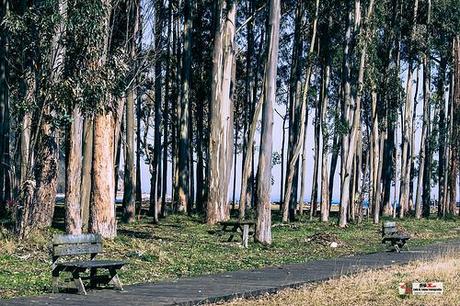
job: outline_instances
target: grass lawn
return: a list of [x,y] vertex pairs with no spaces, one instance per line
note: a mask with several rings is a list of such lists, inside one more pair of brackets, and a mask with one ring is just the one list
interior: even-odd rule
[[[268,295],[259,299],[245,300],[241,299],[222,304],[226,306],[235,306],[262,305],[266,306],[283,305],[299,306],[308,305],[329,305],[333,306],[350,305],[368,305],[383,306],[404,305],[423,306],[459,305],[460,293],[458,286],[460,279],[460,256],[456,254],[447,254],[438,258],[434,258],[424,261],[417,261],[405,266],[397,266],[379,270],[365,272],[349,277],[345,276],[319,284],[312,284],[296,290],[292,289],[285,290],[273,295]],[[439,296],[419,295],[399,296],[398,291],[399,283],[426,282],[433,282],[435,281],[443,282],[444,288],[444,294]]]
[[[380,225],[373,225],[370,221],[357,225],[352,224],[346,229],[339,229],[334,219],[328,224],[307,221],[282,225],[275,222],[273,229],[273,246],[265,247],[251,243],[249,249],[243,249],[238,242],[226,242],[226,236],[220,236],[217,231],[219,227],[212,227],[202,224],[199,217],[171,216],[161,221],[161,225],[152,225],[146,217],[142,222],[130,225],[119,224],[118,237],[113,241],[104,242],[105,253],[102,257],[126,260],[129,264],[120,272],[123,284],[131,284],[178,278],[189,276],[244,269],[259,268],[264,266],[303,262],[349,254],[382,251],[384,247],[380,242]],[[43,294],[50,291],[51,278],[49,249],[52,234],[61,231],[56,229],[50,229],[47,233],[33,236],[26,241],[19,242],[8,235],[0,235],[0,298]],[[454,229],[459,227],[460,222],[453,220],[439,220],[435,219],[421,220],[406,219],[397,222],[414,238],[408,242],[410,247],[427,244],[435,241],[459,238],[459,234]],[[317,233],[329,234],[325,236],[338,242],[338,248],[331,248],[327,242],[308,238]]]

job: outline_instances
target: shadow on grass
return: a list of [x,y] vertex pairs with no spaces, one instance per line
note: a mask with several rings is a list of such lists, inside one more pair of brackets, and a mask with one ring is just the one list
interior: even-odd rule
[[148,232],[130,230],[128,229],[118,229],[118,231],[117,231],[119,235],[128,237],[146,240],[156,240],[169,241],[173,241],[175,240],[169,237],[159,236],[158,236]]

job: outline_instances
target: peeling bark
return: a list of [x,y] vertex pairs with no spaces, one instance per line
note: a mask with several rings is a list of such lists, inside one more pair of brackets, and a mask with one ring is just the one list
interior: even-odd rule
[[280,14],[280,0],[269,0],[270,9],[269,13],[267,37],[267,58],[265,66],[264,85],[264,103],[262,107],[262,127],[257,178],[257,216],[255,236],[255,240],[264,245],[269,245],[272,243],[271,226],[271,203],[270,199],[271,183],[272,140],[273,120],[273,107],[276,97],[276,82],[279,44]]
[[[233,145],[233,99],[232,78],[234,66],[233,63],[236,8],[236,4],[232,1],[227,3],[227,13],[226,17],[215,34],[213,60],[213,79],[210,109],[211,115],[209,145],[209,178],[208,180],[209,188],[207,208],[207,224],[213,224],[223,221],[229,218],[228,196],[228,190],[232,167]],[[222,1],[218,10],[218,20],[221,20],[221,16],[224,8]]]

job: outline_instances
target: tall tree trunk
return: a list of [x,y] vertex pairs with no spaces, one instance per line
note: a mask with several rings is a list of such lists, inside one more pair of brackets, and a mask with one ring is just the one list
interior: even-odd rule
[[169,2],[168,7],[167,14],[168,22],[167,51],[165,61],[166,65],[165,72],[166,76],[165,83],[165,95],[163,115],[163,127],[164,131],[163,142],[163,163],[162,190],[161,195],[162,193],[161,217],[166,217],[168,212],[167,207],[167,201],[166,197],[167,189],[168,165],[168,156],[169,140],[168,135],[170,124],[170,111],[169,107],[171,98],[172,96],[170,90],[171,85],[171,81],[173,78],[171,66],[171,43],[172,21],[172,15],[171,2]]
[[452,108],[451,123],[451,164],[449,178],[450,200],[448,209],[450,214],[454,214],[457,204],[457,185],[459,173],[460,156],[459,152],[460,142],[460,128],[458,123],[460,122],[460,35],[457,34],[453,40],[453,66],[452,81],[453,83],[451,89],[452,93],[451,110]]
[[[307,133],[304,133],[303,147],[302,154],[301,165],[302,163],[301,174],[301,185],[299,203],[299,215],[303,215],[303,211],[305,204],[306,183],[307,177],[307,153],[308,149],[307,142]],[[307,128],[308,124],[308,120],[305,120],[305,131]],[[311,217],[311,212],[310,215]]]
[[[177,64],[173,66],[173,74],[174,76],[171,97],[172,102],[171,125],[172,159],[172,174],[171,178],[172,194],[172,207],[174,212],[178,212],[178,178],[179,174],[178,161],[178,149],[179,129],[180,105],[179,101],[180,97],[180,67],[181,61],[180,54],[179,27],[178,23],[179,21],[177,17],[173,18],[172,45],[174,60]],[[170,13],[175,15],[175,11]]]
[[[136,172],[135,177],[136,209],[138,211],[139,217],[142,209],[142,203],[141,164],[141,150],[142,152],[141,143],[141,125],[142,93],[142,89],[138,88],[136,92]],[[137,52],[139,55],[142,51],[142,46],[143,34],[142,27],[139,26],[138,31],[138,35],[136,43]],[[137,24],[139,25],[143,23],[142,14],[141,15],[138,9],[138,12],[137,16],[138,18]],[[138,58],[136,65],[138,68],[140,65],[140,61]],[[140,79],[140,76],[137,78]]]
[[243,171],[241,179],[240,197],[239,212],[239,216],[240,220],[244,220],[246,213],[247,208],[248,186],[248,181],[252,171],[253,167],[254,138],[255,133],[257,128],[258,119],[264,103],[264,96],[262,95],[255,108],[253,117],[251,123],[249,127],[249,133],[246,140],[247,144],[246,155],[243,162]]
[[313,173],[312,190],[310,199],[311,203],[310,218],[312,219],[315,215],[317,210],[318,200],[318,179],[319,171],[320,149],[320,115],[321,117],[320,103],[323,101],[316,101],[315,113],[314,130],[314,160]]
[[[94,123],[93,160],[92,204],[90,214],[91,217],[90,232],[100,234],[105,238],[113,239],[116,235],[115,200],[115,188],[114,163],[115,119],[112,110],[105,110],[95,115]],[[111,5],[109,0],[104,0],[103,3],[106,11],[101,20],[101,24],[105,29],[106,37],[104,37],[103,44],[100,48],[101,54],[100,65],[105,65],[109,47],[109,34]],[[106,94],[103,106],[112,98]]]
[[[288,154],[288,161],[292,160],[296,143],[304,141],[302,140],[300,133],[303,124],[301,116],[302,103],[301,98],[302,76],[302,64],[303,47],[302,22],[305,6],[303,1],[298,1],[296,5],[295,18],[294,39],[292,53],[292,61],[289,84],[289,131]],[[296,160],[295,166],[294,170],[295,174],[292,180],[291,187],[290,201],[288,202],[288,206],[282,205],[283,213],[283,218],[294,217],[295,207],[297,206],[297,202],[299,179],[299,166],[300,162]]]
[[[135,106],[135,96],[134,92],[135,82],[133,81],[126,94],[126,107],[125,111],[126,135],[124,150],[125,157],[124,162],[124,180],[123,203],[123,220],[128,223],[132,223],[135,219],[136,203],[136,181],[135,158]],[[139,25],[140,1],[136,0],[130,1],[128,6],[127,39],[128,51],[131,62],[136,62],[137,40]]]
[[[331,68],[331,61],[329,53],[329,40],[326,35],[323,45],[325,50],[324,54],[322,83],[321,92],[320,117],[320,124],[322,140],[321,169],[321,195],[320,199],[321,221],[324,222],[329,222],[329,207],[330,203],[329,184],[328,162],[329,156],[329,136],[330,134],[327,119],[329,104],[329,88]],[[329,17],[329,25],[331,22],[331,17]],[[329,34],[329,27],[328,29],[328,36]]]
[[319,8],[319,0],[316,0],[315,12],[315,16],[313,20],[312,34],[308,56],[308,59],[306,71],[306,78],[303,91],[303,95],[301,103],[301,108],[299,120],[301,124],[299,136],[293,148],[292,154],[289,159],[286,180],[286,185],[283,208],[283,222],[288,222],[289,218],[289,205],[292,194],[293,179],[296,174],[296,166],[300,152],[301,151],[304,138],[305,128],[305,122],[307,119],[307,105],[308,95],[312,71],[312,58],[314,53],[316,42],[317,28]]
[[83,232],[87,232],[89,229],[89,218],[91,198],[92,174],[93,145],[93,140],[94,138],[93,133],[94,129],[92,117],[88,117],[84,119],[82,146],[82,169],[81,188],[80,186],[81,194],[81,207],[82,229]]
[[[212,91],[210,109],[211,114],[209,144],[209,190],[207,208],[207,224],[214,224],[226,220],[229,216],[228,205],[227,207],[228,191],[232,167],[233,145],[233,108],[232,85],[234,46],[236,4],[232,1],[226,3],[227,7],[226,9],[227,13],[226,17],[219,27],[215,34],[213,58],[213,76]],[[218,19],[221,22],[224,9],[224,1],[220,1],[217,9]]]
[[329,198],[329,212],[331,211],[333,198],[334,184],[334,180],[337,167],[338,159],[340,151],[340,138],[339,140],[340,134],[339,136],[340,131],[338,129],[338,121],[341,119],[336,118],[335,121],[335,126],[336,124],[332,146],[332,153],[330,167],[328,186],[329,186],[328,190]]
[[[35,148],[35,156],[40,157],[35,160],[33,168],[36,184],[36,189],[34,193],[34,203],[30,221],[34,228],[40,229],[51,225],[53,216],[57,190],[57,178],[59,161],[59,152],[56,131],[47,118],[53,116],[51,108],[50,102],[45,101],[43,108],[43,119],[39,124],[39,134],[37,144]],[[63,40],[65,33],[65,27],[67,15],[67,1],[62,0],[57,3],[59,13],[62,18],[61,23],[56,27],[51,46],[50,55],[51,83],[55,84],[60,81],[64,67],[65,48]],[[78,219],[80,215],[79,204],[74,203],[74,207],[79,210],[72,214]],[[79,184],[76,188],[76,193],[79,193]],[[81,227],[81,221],[77,221],[76,224]],[[80,176],[80,174],[77,169],[77,175]]]
[[[403,140],[402,142],[401,175],[400,200],[399,198],[400,210],[399,217],[403,218],[406,212],[409,208],[410,194],[411,166],[410,158],[411,154],[410,150],[412,134],[413,99],[412,94],[413,96],[413,59],[410,57],[406,86],[406,100],[404,106],[404,113],[402,133]],[[411,37],[411,44],[414,39],[418,9],[418,0],[415,0]]]
[[236,171],[237,167],[238,149],[239,128],[239,124],[235,124],[234,140],[233,155],[233,173],[232,194],[232,211],[235,211],[236,207],[236,178],[237,176]]
[[[355,160],[355,183],[354,181],[355,186],[354,203],[351,204],[354,206],[355,218],[357,213],[357,220],[355,219],[358,223],[361,223],[363,219],[363,188],[364,182],[363,175],[364,177],[363,170],[363,159],[363,155],[367,154],[363,152],[363,147],[362,132],[363,131],[359,130],[360,136],[358,139],[357,152]],[[364,163],[366,166],[365,162]]]
[[[351,72],[352,50],[351,52],[353,37],[352,33],[353,25],[353,10],[351,6],[351,1],[347,1],[347,26],[345,34],[344,52],[342,70],[342,90],[343,96],[341,106],[341,125],[347,127],[345,132],[341,136],[341,170],[340,174],[341,180],[341,197],[342,199],[342,194],[345,190],[349,190],[349,186],[344,187],[345,178],[352,174],[347,172],[346,166],[347,158],[349,153],[350,135],[351,134],[350,127],[352,119],[351,116],[352,99],[351,86]],[[354,15],[355,23],[355,28],[359,27],[360,23],[360,0],[355,0],[355,17]],[[340,200],[340,211],[344,203]],[[343,210],[345,213],[347,209],[345,206]],[[333,157],[333,162],[338,163]],[[341,218],[347,218],[345,216]]]
[[445,80],[447,61],[445,57],[441,57],[441,58],[438,70],[437,87],[437,93],[439,108],[439,144],[438,179],[439,184],[438,189],[438,216],[442,216],[443,214],[442,208],[445,201],[446,194],[445,187],[445,183],[446,179],[445,174],[446,163],[445,156],[445,148],[447,140],[446,137],[446,126],[445,119],[446,115],[445,104]]
[[[423,117],[422,130],[420,142],[419,165],[419,169],[417,185],[416,202],[416,210],[415,215],[417,219],[421,219],[422,214],[427,217],[429,216],[429,203],[424,202],[422,197],[429,197],[431,196],[424,193],[431,192],[428,188],[424,188],[431,182],[425,182],[428,176],[424,174],[426,170],[431,171],[431,169],[427,169],[425,165],[426,161],[426,152],[429,151],[429,147],[430,143],[428,134],[430,130],[431,111],[430,102],[430,78],[431,74],[430,63],[430,51],[427,47],[423,56]],[[431,22],[431,0],[428,0],[428,7],[427,26],[429,29]],[[428,35],[427,40],[430,39]]]
[[51,225],[53,216],[57,190],[58,155],[58,145],[56,141],[56,137],[55,132],[48,122],[43,124],[40,130],[41,135],[38,140],[34,155],[41,158],[36,159],[33,171],[34,173],[36,184],[36,189],[34,193],[34,203],[32,213],[33,219],[30,220],[33,227],[38,229],[48,227]]
[[[255,129],[260,112],[260,104],[257,106],[259,110],[259,114],[254,118],[254,100],[255,84],[253,68],[253,56],[255,51],[254,34],[254,26],[253,22],[247,22],[247,41],[245,87],[245,111],[244,113],[245,117],[242,164],[241,185],[239,203],[239,219],[244,220],[246,208],[247,210],[248,187],[248,179],[251,174],[253,158],[253,146]],[[250,1],[247,4],[247,16],[253,16],[254,12],[254,3]]]
[[371,180],[371,204],[373,208],[373,223],[378,224],[380,220],[380,203],[381,195],[379,191],[380,181],[379,171],[380,167],[379,167],[381,158],[380,153],[381,149],[379,147],[379,121],[377,107],[378,102],[376,89],[374,83],[372,86],[371,98],[372,102],[371,109],[371,123],[372,127],[371,140],[371,147],[370,151],[371,161],[371,172],[370,176]]
[[141,179],[142,181],[141,166],[142,162],[141,155],[142,150],[141,143],[141,115],[142,103],[141,90],[139,89],[137,90],[136,105],[136,177],[135,181],[136,183],[135,187],[136,197],[136,210],[140,211],[142,204],[142,188]]
[[193,116],[193,112],[192,107],[189,107],[189,121],[188,133],[190,142],[190,146],[188,154],[189,176],[189,192],[187,204],[187,211],[188,215],[191,215],[195,202],[195,181],[194,160],[193,137],[194,129],[193,122],[194,124]]
[[286,124],[288,116],[288,105],[286,105],[286,113],[283,118],[283,124],[282,129],[283,127],[282,135],[281,156],[280,177],[280,206],[282,202],[283,204],[284,186],[284,181],[285,165],[285,161],[286,133]]
[[272,242],[271,227],[271,203],[270,199],[271,189],[271,172],[272,150],[273,111],[273,107],[276,97],[276,82],[279,44],[280,16],[280,0],[269,0],[270,9],[269,14],[267,36],[267,58],[265,66],[264,85],[264,103],[262,109],[262,126],[257,179],[257,218],[255,236],[256,241],[265,245],[270,245]]
[[115,180],[114,173],[114,155],[113,151],[114,145],[114,137],[113,133],[115,124],[113,115],[109,110],[105,113],[101,114],[97,114],[94,120],[94,132],[93,171],[92,195],[91,216],[91,232],[100,234],[105,238],[113,239],[116,235],[115,202],[115,188],[114,184]]
[[[158,217],[160,213],[160,199],[161,191],[158,186],[160,182],[161,172],[160,170],[161,166],[161,117],[162,95],[162,35],[162,31],[163,19],[162,14],[164,14],[163,9],[162,0],[157,0],[155,3],[155,60],[155,90],[154,113],[154,135],[153,162],[151,174],[151,188],[149,212],[153,217],[154,224],[158,222]],[[186,137],[188,140],[188,135]]]
[[7,59],[8,53],[8,34],[2,22],[8,14],[9,4],[7,0],[1,0],[0,5],[0,216],[5,212],[4,210],[6,201],[10,199],[9,192],[10,188],[9,171],[8,167],[10,154],[9,153],[10,116],[9,111],[9,67]]
[[357,140],[359,132],[361,119],[361,100],[363,93],[364,81],[365,65],[367,57],[367,47],[368,41],[371,35],[370,20],[373,14],[374,8],[374,0],[371,0],[368,7],[366,19],[363,27],[365,35],[362,36],[363,41],[361,42],[362,48],[360,58],[357,85],[357,89],[353,114],[353,122],[349,137],[349,142],[347,146],[347,150],[345,156],[341,156],[345,159],[345,171],[342,175],[341,195],[340,208],[339,227],[347,227],[347,214],[350,198],[350,185],[352,181],[352,168],[355,157]]
[[184,40],[182,76],[182,86],[180,110],[179,133],[178,179],[178,212],[187,212],[189,193],[189,158],[190,142],[188,129],[189,125],[190,89],[191,73],[192,49],[192,18],[191,11],[192,9],[191,0],[184,0]]
[[[33,153],[31,149],[31,137],[32,121],[31,114],[26,111],[23,115],[20,133],[20,149],[19,166],[20,164],[18,183],[15,189],[16,196],[21,202],[22,206],[21,210],[17,212],[16,231],[21,239],[27,236],[31,230],[30,221],[34,195],[36,184],[29,171],[33,158]],[[30,71],[25,73],[25,78],[21,83],[21,94],[24,98],[25,101],[32,101],[35,93],[35,84],[33,79],[30,75]]]
[[65,194],[66,208],[66,216],[65,220],[66,226],[66,233],[74,235],[80,235],[82,231],[81,204],[82,163],[82,145],[83,123],[83,119],[79,107],[74,105],[72,116],[73,120],[70,126],[67,138],[66,171],[66,190]]

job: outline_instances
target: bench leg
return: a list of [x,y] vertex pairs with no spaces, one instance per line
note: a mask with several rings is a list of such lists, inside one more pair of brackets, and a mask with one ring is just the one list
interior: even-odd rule
[[90,287],[92,288],[96,288],[97,286],[96,280],[97,272],[97,268],[91,268],[90,273]]
[[243,225],[242,244],[244,248],[248,248],[249,232],[249,225],[245,224],[246,225]]
[[79,272],[74,272],[73,274],[73,278],[74,282],[79,294],[83,295],[87,295],[87,293],[85,289],[84,285],[79,275]]
[[122,284],[118,276],[117,271],[116,269],[111,269],[109,270],[111,279],[109,282],[110,282],[114,285],[115,289],[122,291],[123,291]]
[[227,242],[229,242],[233,241],[233,239],[235,235],[235,233],[238,233],[238,226],[234,226],[232,230],[232,233],[231,233],[229,238],[228,238]]
[[59,271],[57,270],[53,270],[52,273],[52,293],[58,293],[59,291]]

